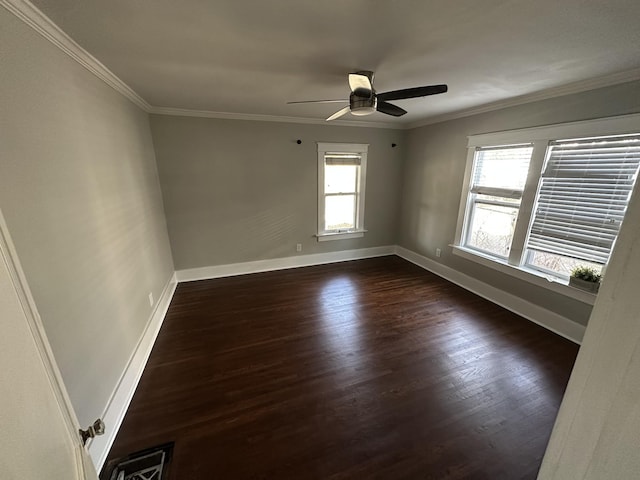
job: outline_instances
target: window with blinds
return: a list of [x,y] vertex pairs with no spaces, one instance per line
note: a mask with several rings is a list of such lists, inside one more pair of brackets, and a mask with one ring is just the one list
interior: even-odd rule
[[568,277],[574,266],[587,264],[598,268],[607,263],[624,217],[637,176],[640,163],[640,135],[621,135],[605,137],[550,141],[536,197],[533,219],[526,245],[526,265]]
[[504,258],[508,257],[512,242],[521,199],[526,181],[533,148],[531,144],[523,145],[478,148],[475,153],[467,216],[468,220],[467,224],[465,246],[477,250]]
[[[467,164],[453,252],[466,258],[545,287],[549,284],[567,283],[573,269],[577,267],[590,267],[600,273],[608,263],[627,211],[640,171],[640,114],[468,136]],[[564,292],[571,296],[584,297],[573,292]],[[550,281],[540,282],[538,276]]]
[[359,173],[361,162],[361,156],[357,153],[343,153],[327,152],[324,157],[324,200],[325,204],[324,221],[324,231],[347,231],[355,229],[358,223],[357,215],[358,211],[357,207],[358,197]]
[[365,183],[366,161],[368,146],[359,144],[329,144],[319,143],[318,148],[318,159],[319,163],[318,236],[319,240],[346,238],[363,235],[364,211],[364,189]]

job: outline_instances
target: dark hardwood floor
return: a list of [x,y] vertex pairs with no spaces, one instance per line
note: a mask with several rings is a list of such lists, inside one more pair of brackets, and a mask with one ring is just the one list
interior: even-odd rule
[[176,442],[170,472],[171,480],[210,479],[535,479],[578,347],[558,336],[397,257],[388,257],[180,284],[134,398],[108,458],[113,458],[170,441]]

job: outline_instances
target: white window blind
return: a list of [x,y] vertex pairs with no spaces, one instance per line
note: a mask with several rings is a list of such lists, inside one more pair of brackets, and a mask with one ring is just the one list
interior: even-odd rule
[[539,187],[534,217],[526,247],[531,250],[561,255],[606,265],[623,220],[640,165],[640,135],[620,135],[622,136],[564,140],[554,141],[550,143]]
[[326,165],[334,165],[355,166],[359,166],[361,163],[361,155],[356,153],[331,153],[327,152],[324,157]]
[[525,185],[530,160],[533,149],[531,145],[516,146],[483,147],[476,150],[474,171],[471,192],[476,193],[490,195],[498,194],[503,197],[519,198]]

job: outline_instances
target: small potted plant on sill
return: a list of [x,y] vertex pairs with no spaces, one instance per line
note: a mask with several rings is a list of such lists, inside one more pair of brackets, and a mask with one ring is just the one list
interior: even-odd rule
[[601,278],[601,274],[597,272],[594,268],[586,266],[578,266],[572,270],[570,278],[569,285],[578,288],[585,290],[592,293],[597,293],[599,289]]

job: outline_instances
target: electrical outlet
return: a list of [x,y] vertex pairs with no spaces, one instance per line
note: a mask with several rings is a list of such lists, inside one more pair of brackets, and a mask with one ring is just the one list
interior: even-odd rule
[[440,248],[436,248],[435,255],[436,253],[436,257],[441,257],[441,250]]
[[301,252],[302,250],[302,245],[303,244],[300,243],[296,244],[296,250],[297,252]]
[[154,302],[153,294],[151,291],[148,296],[150,306],[153,306]]

